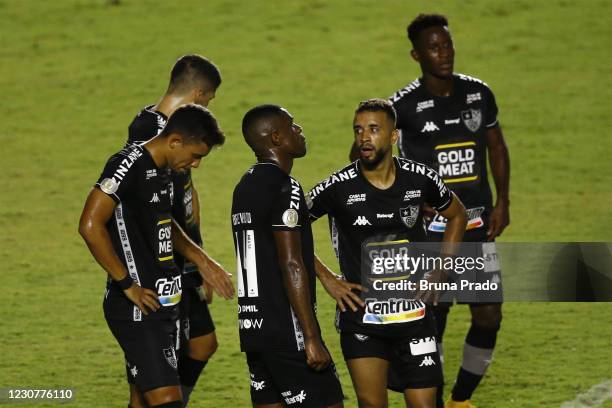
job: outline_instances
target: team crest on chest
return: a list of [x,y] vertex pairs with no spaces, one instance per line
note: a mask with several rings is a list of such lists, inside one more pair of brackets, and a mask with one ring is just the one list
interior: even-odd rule
[[400,208],[400,217],[403,222],[408,228],[412,228],[415,224],[418,218],[419,212],[419,205],[411,205],[407,207]]
[[480,128],[482,120],[482,114],[480,109],[469,109],[461,112],[461,118],[466,127],[472,132],[476,132]]

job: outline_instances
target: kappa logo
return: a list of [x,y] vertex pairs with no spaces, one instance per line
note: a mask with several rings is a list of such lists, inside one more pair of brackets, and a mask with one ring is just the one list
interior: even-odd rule
[[431,356],[425,356],[420,365],[419,366],[419,367],[426,366],[430,366],[435,365],[435,362]]
[[165,348],[167,349],[163,349],[163,352],[164,356],[169,364],[175,369],[177,369],[177,363],[176,354],[174,348]]
[[421,133],[429,132],[438,131],[439,129],[436,124],[432,121],[427,121],[421,131]]
[[357,225],[362,226],[371,225],[371,224],[368,219],[364,216],[358,216],[353,225]]
[[287,405],[291,405],[297,403],[301,403],[305,400],[307,395],[304,390],[301,390],[300,393],[294,396],[291,396],[291,391],[283,392],[282,394],[285,399]]
[[432,99],[424,101],[422,101],[417,103],[416,111],[417,113],[429,108],[433,108],[434,106],[434,100]]
[[149,202],[152,203],[159,203],[160,201],[159,197],[157,193],[154,193],[153,196]]

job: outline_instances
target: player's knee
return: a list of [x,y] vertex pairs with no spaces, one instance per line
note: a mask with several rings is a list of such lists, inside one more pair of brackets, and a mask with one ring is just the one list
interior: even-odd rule
[[502,314],[501,307],[497,305],[489,305],[480,307],[473,311],[472,316],[472,324],[482,329],[490,331],[497,331],[500,329],[502,320]]
[[153,405],[150,407],[155,408],[182,408],[182,401],[178,400],[180,401],[173,401],[164,403],[157,405]]
[[357,393],[358,404],[359,408],[387,408],[387,403],[386,398],[366,393],[360,394],[362,393]]
[[209,360],[216,351],[218,347],[218,342],[214,332],[204,336],[191,340],[190,339],[189,350],[189,357],[195,360],[201,361],[205,361]]

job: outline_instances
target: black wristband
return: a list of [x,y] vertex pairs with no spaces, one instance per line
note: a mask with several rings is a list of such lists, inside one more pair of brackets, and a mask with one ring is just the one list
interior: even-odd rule
[[132,285],[134,281],[133,280],[129,274],[127,274],[126,277],[116,282],[118,285],[122,290],[126,290],[130,288]]

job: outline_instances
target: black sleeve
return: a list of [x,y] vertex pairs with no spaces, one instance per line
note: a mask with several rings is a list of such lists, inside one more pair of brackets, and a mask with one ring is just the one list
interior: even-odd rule
[[484,95],[485,95],[486,116],[485,117],[485,128],[492,128],[498,126],[497,113],[498,115],[498,106],[497,108],[495,97],[489,87],[485,87]]
[[450,205],[452,201],[452,196],[451,192],[437,172],[430,168],[429,167],[426,175],[425,195],[424,200],[431,206],[439,212],[446,210]]
[[288,176],[281,184],[280,191],[273,203],[270,215],[270,223],[273,230],[299,231],[304,224],[310,221],[304,218],[305,211],[300,211],[300,206],[304,200],[303,197],[303,192],[299,183]]
[[313,187],[308,194],[307,200],[310,216],[313,221],[327,214],[333,215],[334,211],[333,211],[335,184],[331,182],[331,176],[325,180],[324,180]]
[[130,191],[136,188],[137,181],[135,163],[133,163],[128,169],[123,162],[124,156],[117,155],[110,158],[106,165],[95,186],[115,200],[115,202],[119,202],[123,200],[129,195]]

